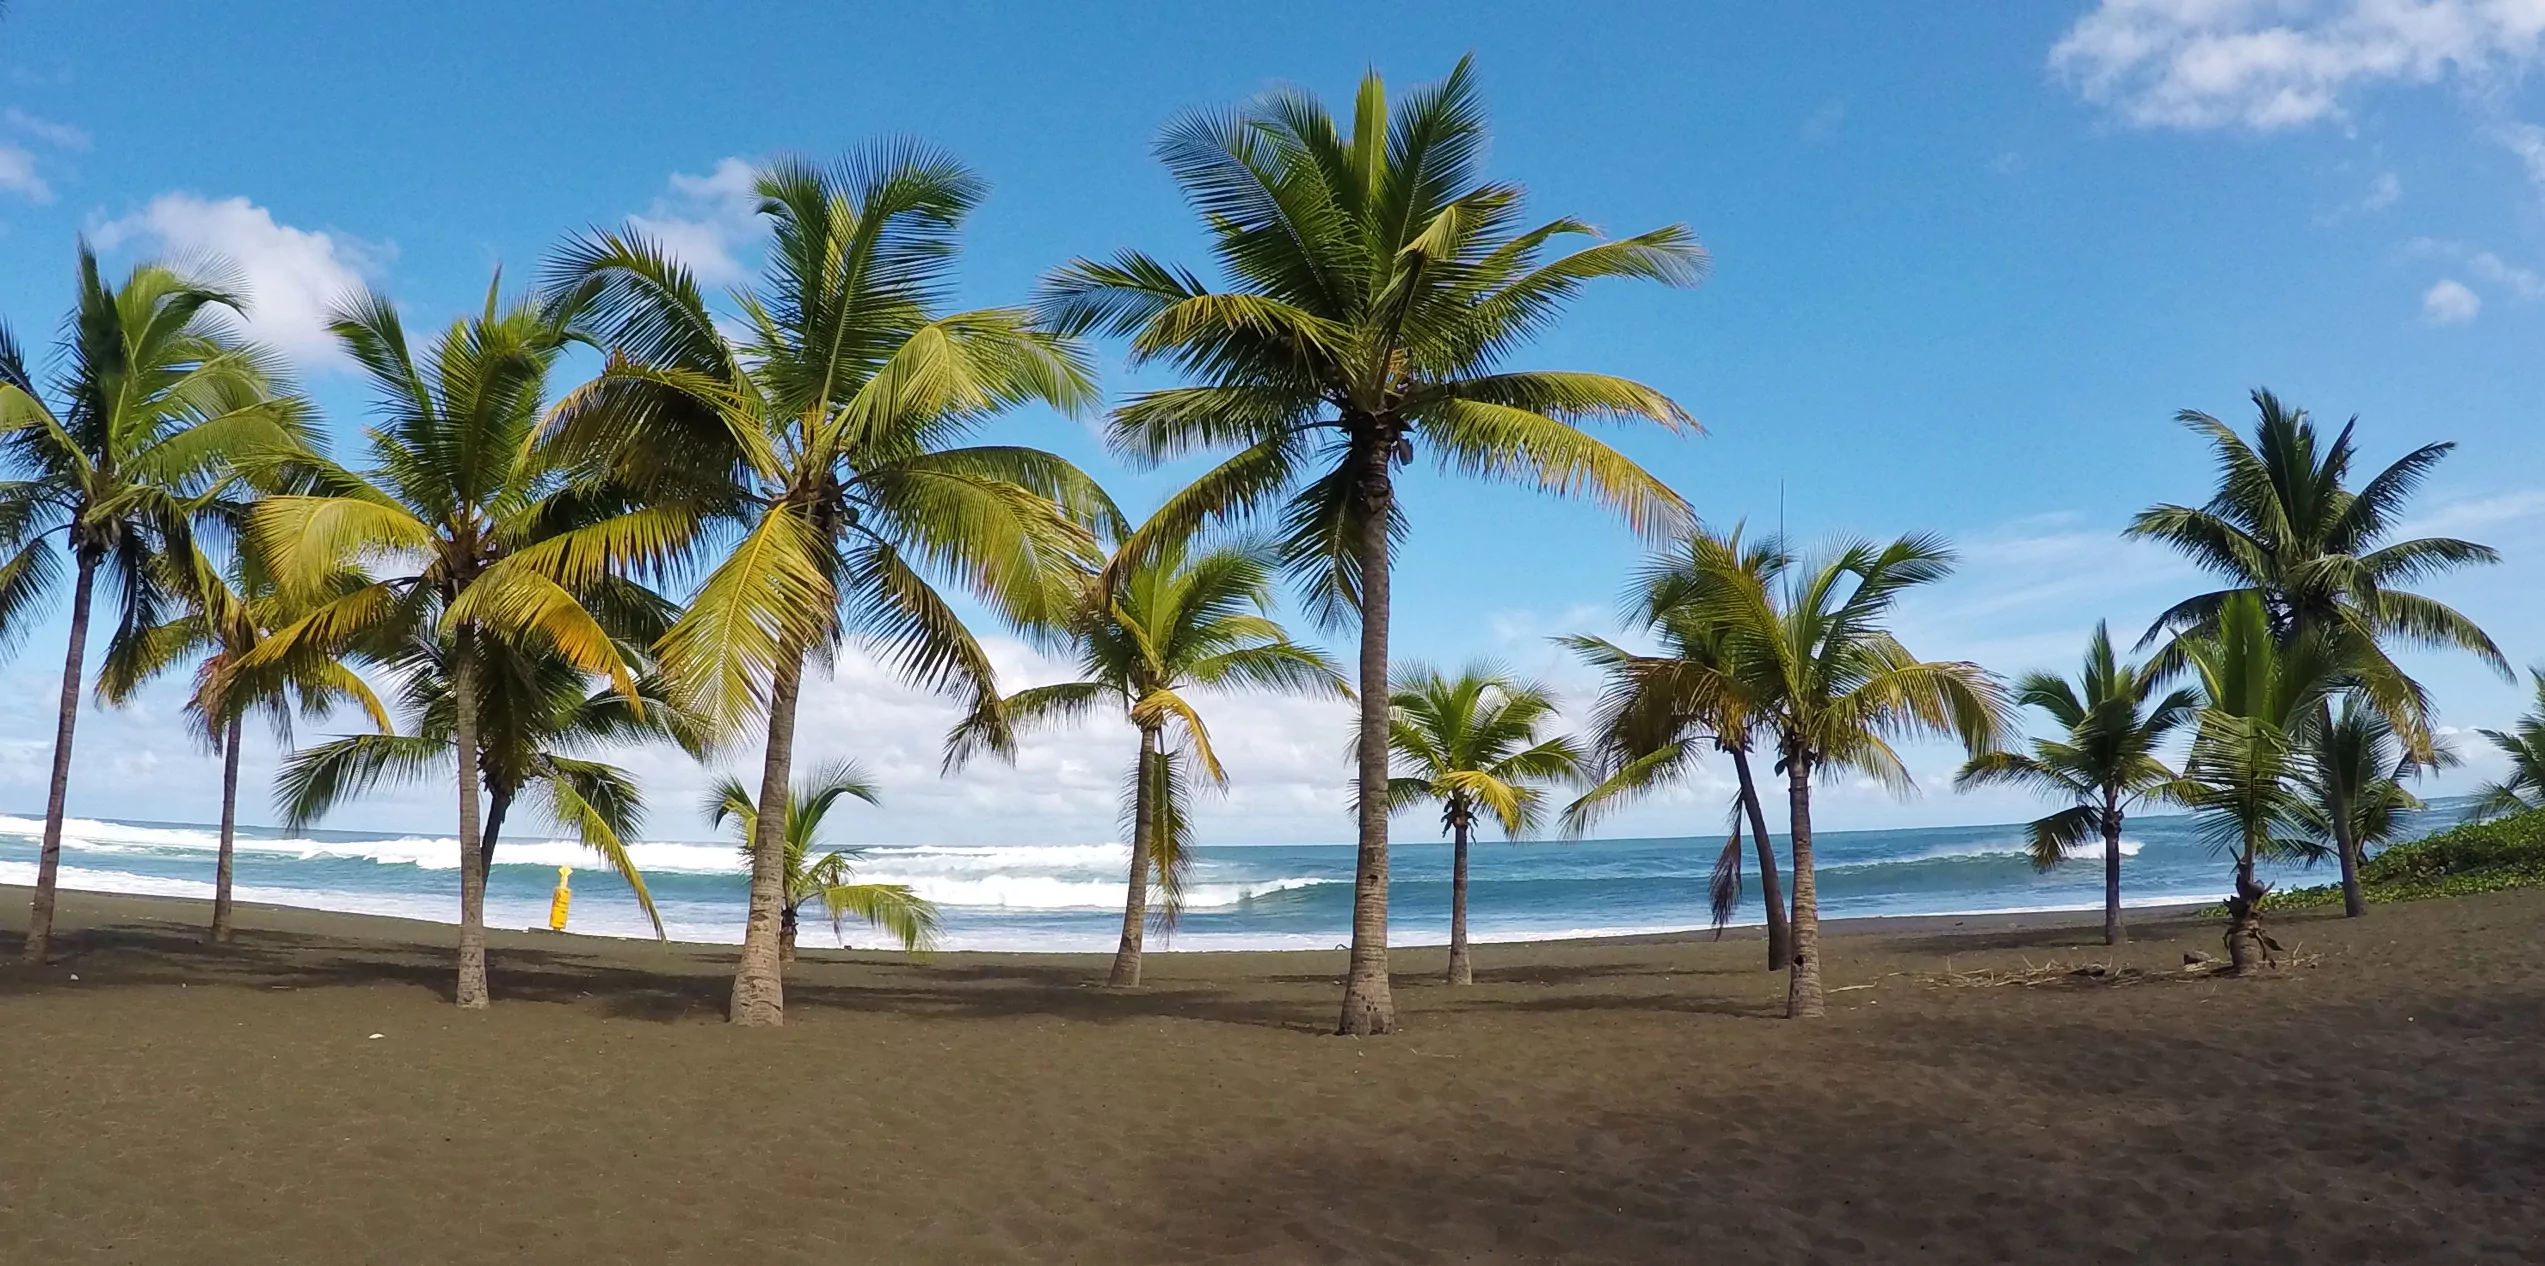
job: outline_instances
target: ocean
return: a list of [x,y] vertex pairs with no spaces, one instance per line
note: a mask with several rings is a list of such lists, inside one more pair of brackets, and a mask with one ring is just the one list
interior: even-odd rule
[[[1719,837],[1475,844],[1471,871],[1471,936],[1480,941],[1551,939],[1684,930],[1707,927],[1707,876],[1723,841]],[[944,908],[946,950],[1110,951],[1117,936],[1129,852],[1119,843],[1028,846],[870,846],[859,872],[868,881],[906,883]],[[2094,909],[2101,906],[2100,852],[2039,873],[2028,864],[2019,825],[1818,832],[1816,839],[1821,913],[1833,917]],[[242,828],[234,877],[240,901],[453,922],[456,918],[456,845],[450,837]],[[1348,941],[1354,849],[1348,844],[1204,847],[1198,851],[1183,918],[1161,950],[1332,948]],[[61,884],[68,889],[209,899],[217,830],[203,824],[74,819],[66,827]],[[503,840],[489,881],[488,924],[499,927],[543,926],[558,865],[575,866],[572,931],[626,937],[652,934],[631,894],[590,852],[567,840]],[[654,842],[633,847],[672,938],[705,942],[739,941],[747,886],[743,858],[732,844]],[[2227,890],[2230,866],[2185,817],[2134,818],[2125,833],[2124,900],[2136,906],[2218,900]],[[1391,942],[1408,946],[1446,942],[1451,846],[1414,838],[1392,848]],[[0,815],[0,884],[32,884],[42,820]],[[805,944],[878,948],[881,936],[854,924],[840,937],[808,907]],[[2283,886],[2335,882],[2331,861],[2313,867],[2267,866],[2265,877]],[[2462,810],[2438,801],[2403,838],[2453,822]],[[1760,921],[1754,868],[1738,924]]]

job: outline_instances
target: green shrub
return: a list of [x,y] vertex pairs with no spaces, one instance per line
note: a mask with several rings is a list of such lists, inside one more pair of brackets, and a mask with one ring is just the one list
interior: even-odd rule
[[[2390,902],[2545,885],[2545,809],[2484,822],[2465,824],[2384,850],[2361,865],[2362,888],[2371,902]],[[2264,900],[2264,909],[2295,909],[2341,905],[2341,891],[2337,884],[2277,891]]]

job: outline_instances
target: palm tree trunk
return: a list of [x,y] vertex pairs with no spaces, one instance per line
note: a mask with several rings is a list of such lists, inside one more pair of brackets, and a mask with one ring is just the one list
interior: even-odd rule
[[2359,873],[2362,851],[2355,824],[2349,811],[2348,792],[2339,776],[2326,778],[2330,814],[2340,866],[2340,878],[2345,918],[2363,917],[2368,911]]
[[1768,949],[1768,971],[1784,970],[1790,963],[1793,951],[1788,915],[1779,868],[1748,757],[1748,749],[1742,745],[1729,748],[1758,855],[1765,915],[1765,931]]
[[1810,822],[1811,766],[1809,755],[1796,753],[1788,761],[1791,851],[1793,860],[1793,955],[1790,961],[1788,1018],[1817,1018],[1825,1015],[1826,1007],[1819,954],[1819,933]]
[[514,794],[512,790],[499,785],[488,789],[486,809],[479,852],[482,868],[491,879],[492,860],[497,847],[501,830]]
[[2264,963],[2265,938],[2262,932],[2259,903],[2268,890],[2255,879],[2255,864],[2253,850],[2248,846],[2239,856],[2235,879],[2236,891],[2226,901],[2229,917],[2225,940],[2231,974],[2245,975]]
[[233,936],[233,894],[236,811],[241,755],[242,719],[234,715],[227,723],[223,739],[224,753],[223,793],[212,917],[206,941],[213,944],[227,943]]
[[458,974],[454,1000],[464,1009],[483,1009],[489,1005],[484,917],[487,874],[482,847],[479,792],[480,770],[474,643],[471,631],[463,626],[455,637],[452,677],[457,765],[461,902]]
[[1387,795],[1390,755],[1388,744],[1389,522],[1392,506],[1391,463],[1397,437],[1383,432],[1371,438],[1361,456],[1362,539],[1358,543],[1361,624],[1358,669],[1359,728],[1356,775],[1357,855],[1352,938],[1338,1033],[1350,1036],[1381,1035],[1393,1031],[1396,1021],[1389,976],[1387,933],[1389,864]]
[[784,838],[793,742],[803,660],[803,650],[792,647],[780,655],[771,686],[763,776],[756,816],[746,932],[729,1004],[729,1021],[747,1027],[775,1027],[783,1024],[783,979],[779,944],[784,898]]
[[1140,985],[1151,854],[1155,843],[1158,783],[1156,765],[1158,734],[1153,728],[1142,727],[1135,767],[1134,826],[1121,936],[1108,980],[1108,987],[1126,988]]
[[1467,910],[1471,825],[1462,811],[1455,824],[1451,924],[1447,983],[1454,986],[1472,985],[1473,979],[1469,950]]
[[782,905],[782,913],[779,943],[779,956],[782,964],[796,962],[799,921],[799,911],[792,903]]
[[2103,815],[2105,886],[2104,938],[2107,945],[2118,945],[2126,942],[2127,936],[2123,920],[2121,902],[2122,831],[2123,815],[2117,794],[2107,791]]
[[45,824],[23,955],[25,962],[41,963],[48,955],[56,907],[59,865],[75,725],[83,673],[83,656],[92,610],[97,560],[84,548],[80,552],[60,697]]

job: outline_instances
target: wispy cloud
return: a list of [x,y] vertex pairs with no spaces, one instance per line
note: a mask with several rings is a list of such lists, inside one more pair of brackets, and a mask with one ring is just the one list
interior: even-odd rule
[[2434,325],[2453,325],[2471,322],[2482,310],[2482,299],[2471,289],[2455,279],[2442,279],[2431,286],[2423,295],[2422,307],[2425,320]]
[[396,254],[393,246],[368,242],[341,233],[301,229],[277,222],[269,210],[242,197],[213,200],[185,192],[158,196],[139,212],[94,227],[92,236],[102,250],[137,245],[180,261],[201,258],[235,270],[250,305],[244,323],[249,333],[310,369],[334,368],[345,362],[327,326],[329,307],[383,269]]
[[36,204],[49,204],[55,199],[50,184],[38,173],[35,155],[23,147],[0,142],[0,189]]
[[706,284],[719,285],[742,280],[747,268],[736,252],[759,233],[753,189],[755,165],[741,157],[726,157],[705,175],[675,174],[669,178],[670,195],[656,199],[646,213],[629,217],[629,224],[658,243]]
[[0,112],[0,122],[9,128],[49,145],[66,150],[85,151],[91,147],[92,139],[89,133],[81,128],[31,115],[14,105]]

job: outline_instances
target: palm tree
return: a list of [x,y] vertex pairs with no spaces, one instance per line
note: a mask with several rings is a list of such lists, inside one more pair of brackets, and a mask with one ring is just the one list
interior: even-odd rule
[[[178,573],[166,587],[184,597],[185,609],[155,626],[119,629],[101,663],[96,692],[101,703],[119,707],[130,702],[143,685],[190,659],[196,660],[195,679],[184,710],[199,739],[223,758],[222,799],[212,915],[207,940],[215,945],[232,939],[234,858],[243,723],[252,712],[265,716],[280,743],[289,744],[293,711],[315,720],[342,703],[358,707],[384,735],[393,728],[383,705],[362,677],[335,657],[305,656],[246,670],[240,663],[262,645],[273,629],[289,623],[300,613],[281,598],[252,549],[236,550],[225,572],[201,557],[161,560],[165,569]],[[348,573],[333,587],[340,591],[362,582],[359,574]]]
[[1758,724],[1776,735],[1779,763],[1787,776],[1793,875],[1792,957],[1789,971],[1788,1016],[1807,1019],[1825,1014],[1810,813],[1813,778],[1824,768],[1853,769],[1905,795],[1914,785],[1889,739],[1933,733],[1957,737],[1974,755],[1995,747],[2008,704],[2002,684],[1974,663],[1917,660],[1884,625],[1904,592],[1948,576],[1953,554],[1936,538],[1915,536],[1880,545],[1848,542],[1824,560],[1773,574],[1746,565],[1730,550],[1700,550],[1686,602],[1692,619],[1722,629],[1724,660],[1721,669],[1689,667],[1689,673],[1730,678],[1714,690],[1747,699]]
[[119,633],[159,624],[171,601],[160,559],[191,554],[196,515],[235,474],[229,463],[249,455],[275,456],[304,446],[306,411],[266,352],[236,337],[224,314],[242,311],[243,301],[223,285],[157,264],[139,264],[118,287],[102,278],[94,254],[82,242],[78,257],[78,293],[50,403],[43,397],[14,338],[0,328],[0,465],[8,469],[0,495],[0,637],[22,634],[63,577],[59,549],[67,549],[72,566],[72,600],[43,834],[24,950],[25,960],[40,963],[49,952],[75,728],[95,592],[102,574],[114,599]]
[[[819,769],[791,790],[783,828],[783,890],[780,958],[783,963],[795,960],[800,907],[818,900],[833,923],[836,936],[844,938],[844,921],[853,915],[893,937],[907,952],[933,948],[942,924],[938,908],[905,885],[854,882],[853,864],[864,857],[861,849],[831,850],[816,857],[812,854],[822,821],[841,798],[851,796],[871,804],[881,803],[875,786],[853,762],[841,761]],[[727,775],[710,793],[704,810],[713,826],[735,823],[738,843],[746,859],[757,858],[757,804],[754,794],[738,779]]]
[[1689,517],[1680,498],[1639,466],[1575,428],[1580,421],[1649,421],[1676,433],[1696,430],[1688,414],[1656,389],[1602,374],[1504,370],[1508,358],[1590,280],[1623,276],[1693,284],[1706,257],[1678,225],[1545,258],[1551,242],[1594,231],[1570,217],[1523,228],[1521,188],[1483,178],[1486,117],[1468,61],[1391,108],[1377,74],[1363,78],[1347,136],[1321,102],[1299,90],[1280,90],[1233,111],[1191,113],[1167,128],[1156,149],[1207,226],[1227,289],[1137,252],[1071,263],[1046,281],[1041,310],[1062,329],[1129,336],[1134,363],[1169,361],[1196,382],[1137,395],[1114,413],[1109,437],[1117,453],[1150,465],[1201,451],[1236,451],[1164,505],[1143,532],[1166,538],[1222,516],[1275,516],[1285,560],[1328,625],[1359,620],[1358,848],[1351,957],[1339,1029],[1350,1035],[1386,1033],[1395,1023],[1386,967],[1387,803],[1366,790],[1387,785],[1389,577],[1392,544],[1408,529],[1395,497],[1395,469],[1427,449],[1444,470],[1598,498],[1643,532],[1675,531]]
[[[2402,586],[2459,568],[2498,561],[2496,550],[2444,536],[2392,541],[2411,496],[2455,445],[2441,442],[2414,449],[2353,491],[2345,486],[2353,459],[2354,417],[2326,445],[2307,414],[2259,388],[2251,395],[2259,415],[2253,444],[2207,413],[2185,409],[2176,419],[2212,441],[2220,472],[2218,492],[2201,508],[2159,504],[2136,515],[2126,535],[2164,541],[2225,582],[2224,587],[2186,599],[2159,616],[2140,643],[2147,646],[2162,634],[2209,631],[2231,595],[2250,592],[2261,602],[2273,634],[2285,643],[2316,629],[2338,644],[2329,652],[2351,666],[2350,686],[2372,697],[2415,756],[2432,757],[2425,693],[2386,653],[2387,644],[2467,649],[2508,678],[2510,666],[2492,641],[2468,616]],[[2356,880],[2361,842],[2349,836],[2348,812],[2333,813],[2348,917],[2366,913]],[[2329,714],[2311,732],[2331,734]]]
[[[481,635],[474,661],[476,768],[486,799],[474,865],[481,876],[490,874],[499,837],[513,809],[526,803],[593,851],[626,883],[660,938],[665,932],[643,876],[626,847],[643,815],[643,791],[625,770],[583,754],[628,742],[672,741],[697,756],[705,753],[705,730],[680,709],[651,672],[637,675],[632,696],[592,678],[554,650],[527,651],[505,639]],[[404,732],[348,735],[295,752],[277,775],[277,794],[288,826],[296,830],[313,824],[339,804],[364,797],[380,786],[444,777],[458,745],[452,643],[435,637],[383,658],[399,679]],[[642,663],[634,647],[621,646],[621,655]]]
[[2480,817],[2545,808],[2545,668],[2533,668],[2530,673],[2535,692],[2535,706],[2509,731],[2482,729],[2476,731],[2508,758],[2509,774],[2478,789],[2470,815]]
[[[2342,696],[2330,717],[2329,730],[2319,735],[2296,779],[2301,794],[2300,821],[2319,842],[2336,848],[2347,838],[2364,856],[2370,847],[2386,845],[2405,825],[2402,814],[2423,811],[2427,806],[2404,785],[2429,769],[2454,767],[2462,762],[2452,747],[2434,743],[2431,757],[2417,756],[2404,744],[2385,715],[2355,691]],[[2344,868],[2345,906],[2364,905],[2357,866]],[[2347,813],[2346,830],[2335,830],[2334,814]]]
[[[603,619],[619,599],[598,582],[564,587],[534,564],[556,549],[555,535],[591,512],[552,449],[536,442],[549,370],[570,340],[567,328],[530,304],[500,305],[497,285],[490,285],[482,314],[446,326],[421,360],[413,353],[396,305],[376,292],[353,297],[334,310],[332,329],[376,391],[378,423],[366,430],[374,465],[362,472],[311,459],[311,492],[269,497],[249,516],[252,544],[270,559],[282,595],[312,608],[241,660],[251,667],[303,654],[340,655],[367,643],[394,657],[428,645],[445,657],[452,708],[450,750],[455,751],[461,908],[456,1001],[463,1009],[487,1006],[480,754],[487,749],[479,710],[499,656],[554,653],[581,672],[608,677],[633,702],[635,673]],[[351,560],[384,559],[386,575],[336,596],[320,592]]]
[[2158,750],[2170,734],[2194,718],[2199,698],[2187,688],[2157,696],[2171,674],[2162,664],[2134,665],[2117,659],[2106,625],[2098,621],[2076,683],[2042,671],[2024,675],[2015,685],[2014,702],[2042,710],[2064,731],[2058,739],[2033,739],[2030,753],[1995,751],[1971,759],[1956,777],[1957,789],[2000,783],[2023,786],[2073,803],[2067,808],[2032,822],[2032,860],[2037,869],[2050,870],[2090,838],[2102,841],[2105,882],[2104,941],[2113,946],[2127,940],[2121,912],[2121,840],[2125,812],[2139,804],[2171,799],[2178,790],[2179,776],[2165,764]]
[[1702,588],[1700,571],[1709,558],[1720,559],[1770,585],[1793,561],[1779,540],[1744,543],[1741,527],[1720,535],[1699,524],[1683,542],[1650,558],[1628,593],[1629,620],[1662,645],[1660,655],[1640,656],[1602,638],[1584,635],[1559,638],[1608,680],[1597,714],[1597,750],[1610,773],[1565,810],[1564,833],[1578,838],[1597,817],[1638,796],[1664,788],[1693,774],[1705,746],[1730,756],[1737,782],[1730,837],[1715,866],[1711,910],[1718,934],[1736,909],[1741,890],[1742,830],[1745,815],[1760,872],[1769,970],[1786,970],[1792,959],[1789,919],[1777,862],[1749,758],[1757,738],[1755,701],[1740,692],[1745,683],[1731,672],[1724,629],[1690,608],[1688,599]]
[[2343,663],[2332,636],[2319,626],[2283,643],[2259,594],[2233,593],[2220,603],[2213,625],[2176,643],[2200,681],[2203,703],[2178,798],[2198,812],[2205,835],[2235,858],[2234,892],[2228,899],[2226,942],[2231,970],[2241,975],[2266,962],[2277,947],[2262,930],[2259,905],[2270,889],[2255,878],[2262,859],[2314,859],[2323,849],[2308,835],[2306,801],[2300,784],[2327,700],[2357,665]]
[[1421,799],[1440,803],[1443,828],[1454,840],[1448,984],[1472,985],[1467,920],[1470,840],[1480,814],[1492,816],[1510,840],[1535,827],[1541,819],[1546,786],[1580,776],[1585,755],[1571,736],[1540,737],[1540,730],[1557,716],[1553,693],[1535,683],[1520,681],[1492,665],[1472,665],[1453,678],[1423,665],[1406,665],[1392,683],[1390,745],[1404,772],[1391,778],[1389,803],[1400,808]]
[[864,639],[910,681],[979,697],[994,689],[989,659],[930,577],[952,578],[989,610],[1026,624],[1064,622],[1097,549],[1091,526],[1116,527],[1111,501],[1078,469],[1040,450],[961,443],[993,415],[1033,401],[1076,412],[1096,399],[1084,352],[1073,340],[1036,329],[1026,311],[1002,308],[944,314],[961,223],[984,187],[952,158],[912,145],[880,147],[831,170],[788,159],[761,170],[756,187],[773,236],[759,287],[734,293],[731,327],[710,308],[690,273],[640,234],[599,232],[571,242],[549,271],[550,303],[613,349],[608,366],[561,405],[555,431],[568,447],[599,462],[638,508],[575,533],[543,562],[568,584],[611,567],[691,565],[723,547],[658,651],[663,670],[700,713],[728,726],[757,714],[766,724],[749,913],[729,1017],[744,1025],[782,1024],[783,822],[803,666],[849,637]]
[[1075,643],[1082,680],[1029,688],[1007,697],[988,696],[949,734],[947,764],[951,770],[985,749],[1012,758],[1014,737],[1027,729],[1075,720],[1101,707],[1116,707],[1140,736],[1126,796],[1132,839],[1122,934],[1107,983],[1115,988],[1139,985],[1153,872],[1160,902],[1154,916],[1163,932],[1178,918],[1191,855],[1186,770],[1196,767],[1213,786],[1224,786],[1227,778],[1188,690],[1263,690],[1350,695],[1336,667],[1322,652],[1294,643],[1270,615],[1278,560],[1265,544],[1248,540],[1195,553],[1183,539],[1165,539],[1140,558],[1119,560],[1087,577],[1087,596],[1067,632]]

